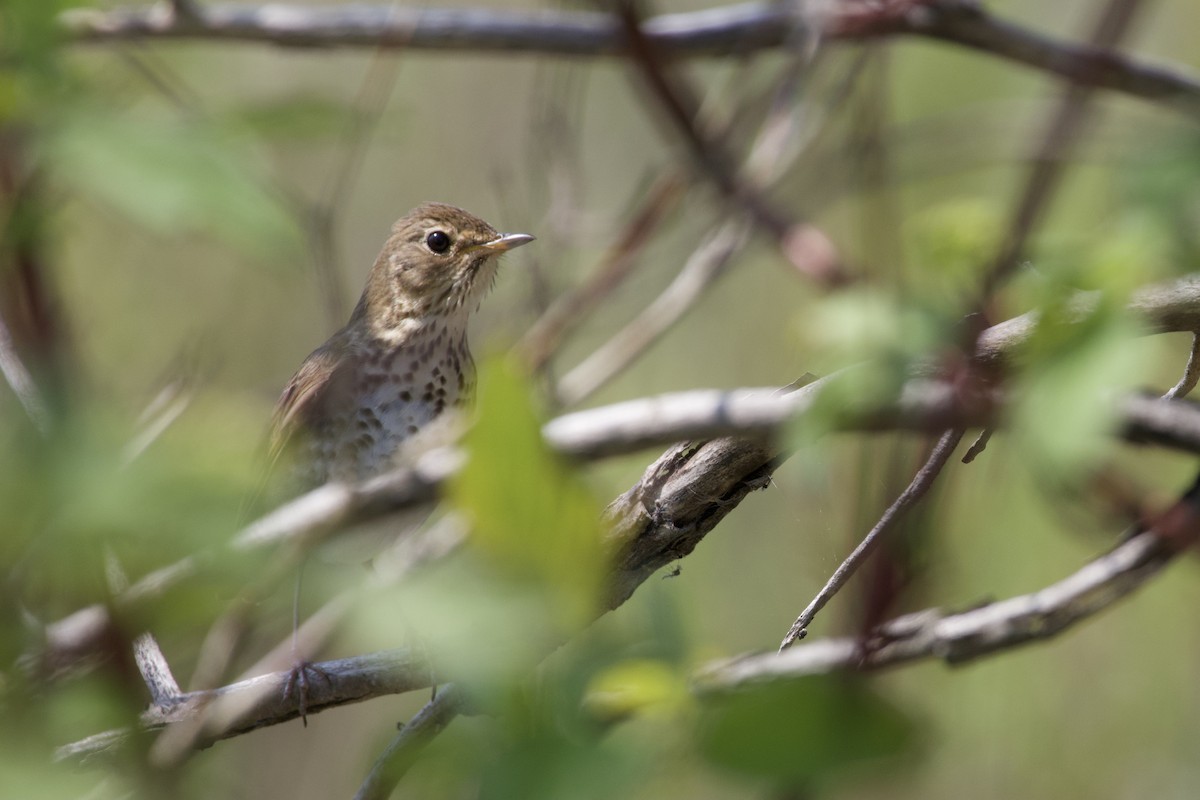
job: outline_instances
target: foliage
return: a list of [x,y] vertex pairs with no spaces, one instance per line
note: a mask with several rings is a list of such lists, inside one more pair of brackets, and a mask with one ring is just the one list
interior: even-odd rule
[[[951,462],[935,493],[886,555],[823,614],[821,626],[858,632],[874,610],[963,605],[1044,586],[1107,545],[1126,521],[1106,511],[1124,499],[1093,488],[1115,473],[1140,487],[1174,487],[1192,463],[1119,445],[1112,399],[1129,390],[1173,384],[1184,360],[1183,342],[1150,338],[1126,307],[1139,288],[1196,269],[1199,145],[1185,123],[1104,105],[1130,143],[1087,142],[1055,205],[1043,211],[1017,271],[977,310],[979,285],[1010,229],[1009,208],[1031,165],[997,158],[998,139],[1037,142],[1045,91],[979,54],[903,41],[886,55],[870,50],[871,79],[835,50],[807,65],[804,86],[783,82],[779,54],[687,64],[714,138],[739,155],[770,107],[795,102],[794,165],[764,198],[829,233],[844,254],[884,253],[890,263],[862,265],[863,282],[819,290],[799,282],[770,244],[738,254],[693,312],[604,390],[612,400],[690,386],[785,385],[799,374],[847,371],[790,436],[806,469],[783,469],[674,572],[650,578],[624,608],[605,614],[613,545],[601,522],[604,504],[640,476],[652,453],[592,468],[552,453],[539,433],[555,408],[553,381],[638,312],[686,261],[718,202],[698,187],[655,230],[645,253],[627,235],[631,191],[681,157],[633,102],[618,69],[541,59],[408,55],[393,73],[358,53],[300,53],[217,44],[68,44],[58,17],[67,0],[8,0],[0,5],[0,159],[27,194],[0,180],[0,312],[37,381],[43,377],[16,292],[20,246],[35,244],[70,375],[45,429],[0,385],[0,797],[348,796],[404,712],[385,700],[313,716],[302,739],[295,725],[235,738],[178,765],[165,765],[157,737],[135,737],[109,760],[81,771],[54,761],[54,748],[104,730],[136,726],[147,697],[128,653],[132,636],[153,630],[181,682],[230,640],[225,682],[289,636],[294,552],[228,548],[255,502],[270,405],[289,368],[344,319],[334,286],[359,284],[394,216],[422,199],[457,201],[540,239],[509,262],[476,319],[474,342],[525,329],[550,298],[586,284],[600,297],[543,374],[531,376],[509,356],[482,359],[476,414],[462,444],[467,460],[440,513],[468,530],[465,546],[390,585],[364,569],[310,562],[299,598],[302,615],[335,595],[356,601],[334,647],[340,656],[411,645],[468,694],[470,710],[431,745],[407,779],[416,796],[502,798],[1103,796],[1117,784],[1156,796],[1190,796],[1197,772],[1186,743],[1200,732],[1190,708],[1192,574],[1172,576],[1142,605],[1053,645],[963,670],[809,677],[712,692],[693,683],[697,667],[739,651],[767,648],[910,477],[922,443],[914,437],[828,436],[850,414],[891,402],[911,375],[966,375],[964,311],[1037,317],[1032,337],[994,379],[1013,398],[1002,431],[972,467]],[[64,666],[38,660],[46,625],[88,606],[107,609],[113,620],[91,660]],[[129,585],[185,558],[193,574],[149,603],[123,603]],[[1195,55],[1158,30],[1151,48],[1183,61]],[[854,185],[845,202],[813,177],[844,173]],[[161,416],[164,384],[181,390],[181,417]],[[611,269],[600,282],[575,268],[597,260]],[[1172,652],[1175,657],[1147,669],[1145,653]],[[204,371],[180,355],[203,349]],[[1137,495],[1152,510],[1161,491]],[[294,266],[324,264],[318,278]]]

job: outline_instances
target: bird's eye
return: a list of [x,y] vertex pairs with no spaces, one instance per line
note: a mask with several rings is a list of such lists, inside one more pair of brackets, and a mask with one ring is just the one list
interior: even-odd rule
[[426,238],[426,243],[430,250],[436,253],[444,253],[449,247],[451,243],[450,238],[444,231],[436,230],[429,233]]

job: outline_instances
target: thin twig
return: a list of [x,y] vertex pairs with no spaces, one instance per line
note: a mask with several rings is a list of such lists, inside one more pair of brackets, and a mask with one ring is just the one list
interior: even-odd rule
[[1197,534],[1196,498],[1192,496],[1180,501],[1188,509],[1178,516],[1180,526],[1174,530],[1158,529],[1136,535],[1066,578],[1038,591],[953,614],[935,608],[899,617],[877,628],[866,649],[861,638],[853,637],[821,639],[798,644],[782,652],[747,655],[711,665],[700,672],[695,682],[700,692],[732,690],[753,683],[844,671],[876,670],[934,658],[955,665],[1031,643],[1050,639],[1109,607],[1149,581],[1181,551],[1176,534],[1193,542]]
[[784,650],[807,635],[807,629],[816,615],[843,586],[872,553],[879,543],[914,506],[926,495],[964,435],[963,429],[951,429],[942,434],[924,464],[918,471],[908,486],[887,509],[873,528],[838,568],[816,596],[797,618],[781,642],[779,650]]
[[654,342],[672,328],[694,305],[704,292],[726,269],[735,255],[744,247],[749,237],[749,226],[744,219],[733,219],[721,226],[692,254],[671,284],[630,322],[561,379],[555,393],[565,406],[575,405],[585,399],[625,369]]
[[682,75],[670,70],[664,50],[647,36],[635,1],[622,0],[615,4],[613,12],[624,33],[630,60],[703,174],[740,216],[745,216],[774,239],[783,254],[798,271],[822,285],[829,286],[845,283],[849,278],[831,245],[820,247],[811,246],[814,239],[828,240],[808,223],[792,218],[769,201],[760,185],[752,181],[738,169],[737,163],[720,138],[712,136],[698,124],[700,107],[696,93]]
[[[557,399],[569,406],[580,402],[618,375],[685,316],[724,273],[749,239],[749,223],[744,217],[733,217],[710,234],[690,256],[673,281],[629,323],[561,379],[556,390]],[[770,186],[800,154],[802,147],[789,148],[804,132],[803,109],[791,100],[797,93],[802,68],[813,56],[806,52],[797,55],[785,68],[774,93],[771,109],[760,128],[745,160],[745,171],[763,186]],[[809,226],[800,226],[792,231],[787,243],[793,262],[837,261],[833,246],[821,232]],[[864,63],[860,57],[852,66],[839,91],[846,92]]]
[[[1030,238],[1059,186],[1072,150],[1087,120],[1095,87],[1087,82],[1073,80],[1066,88],[1045,133],[1012,216],[1006,236],[983,279],[976,311],[985,311],[995,291],[1017,268]],[[1100,17],[1090,38],[1090,46],[1101,52],[1112,51],[1128,30],[1134,16],[1141,5],[1141,0],[1110,0]]]
[[[335,215],[347,206],[349,194],[361,171],[371,137],[376,130],[396,82],[399,70],[398,55],[380,46],[373,55],[353,102],[349,124],[342,134],[340,158],[311,214],[312,224],[308,230],[313,245],[314,263],[328,320],[335,325],[340,325],[346,312],[345,293],[337,268],[336,250]],[[399,5],[394,1],[389,11],[389,21]]]
[[453,684],[445,687],[406,724],[402,726],[397,734],[377,759],[355,796],[355,800],[385,800],[390,797],[396,785],[409,770],[424,747],[460,713],[464,703],[463,695]]
[[4,320],[0,318],[0,370],[25,412],[39,433],[45,434],[49,432],[51,420],[50,415],[39,390],[32,376],[20,358]]
[[1162,396],[1165,400],[1179,399],[1187,396],[1195,387],[1200,377],[1200,334],[1193,333],[1191,346],[1184,373],[1177,384]]
[[517,347],[533,370],[539,370],[552,356],[568,333],[579,325],[616,288],[629,276],[638,256],[649,242],[652,235],[683,197],[686,183],[677,173],[666,173],[658,178],[646,192],[646,198],[586,281],[572,291],[558,298],[548,310],[533,324]]

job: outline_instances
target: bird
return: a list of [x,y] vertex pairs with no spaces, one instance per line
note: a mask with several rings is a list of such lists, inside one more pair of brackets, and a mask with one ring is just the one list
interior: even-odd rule
[[347,323],[305,359],[284,389],[274,410],[270,443],[271,460],[290,450],[292,476],[305,489],[332,481],[360,482],[394,466],[402,449],[448,410],[471,402],[476,372],[467,337],[468,322],[495,281],[500,255],[536,239],[525,233],[501,233],[483,220],[453,205],[428,201],[397,220],[369,275],[363,292]]
[[[399,463],[409,446],[434,427],[448,410],[470,404],[476,373],[467,337],[468,322],[495,281],[500,255],[536,239],[525,233],[501,233],[485,221],[453,205],[430,202],[419,205],[395,223],[367,278],[365,288],[347,323],[305,358],[280,395],[273,414],[268,459],[273,466],[286,455],[289,491],[305,491],[330,482],[362,482]],[[299,716],[306,726],[310,673],[328,682],[329,675],[300,656],[298,640],[300,580],[298,573],[293,611],[293,664],[283,694],[297,697]],[[376,550],[379,531],[369,531],[367,547]]]

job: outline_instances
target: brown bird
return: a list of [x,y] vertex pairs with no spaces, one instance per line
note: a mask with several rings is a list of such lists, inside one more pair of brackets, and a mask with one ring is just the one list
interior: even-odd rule
[[530,234],[500,234],[488,223],[454,206],[426,202],[399,220],[372,268],[363,293],[347,324],[307,357],[282,393],[275,410],[271,450],[274,457],[286,448],[295,457],[297,477],[309,488],[330,481],[360,481],[392,466],[401,447],[447,410],[470,399],[474,382],[474,364],[467,341],[468,320],[494,282],[501,254],[535,239]]

